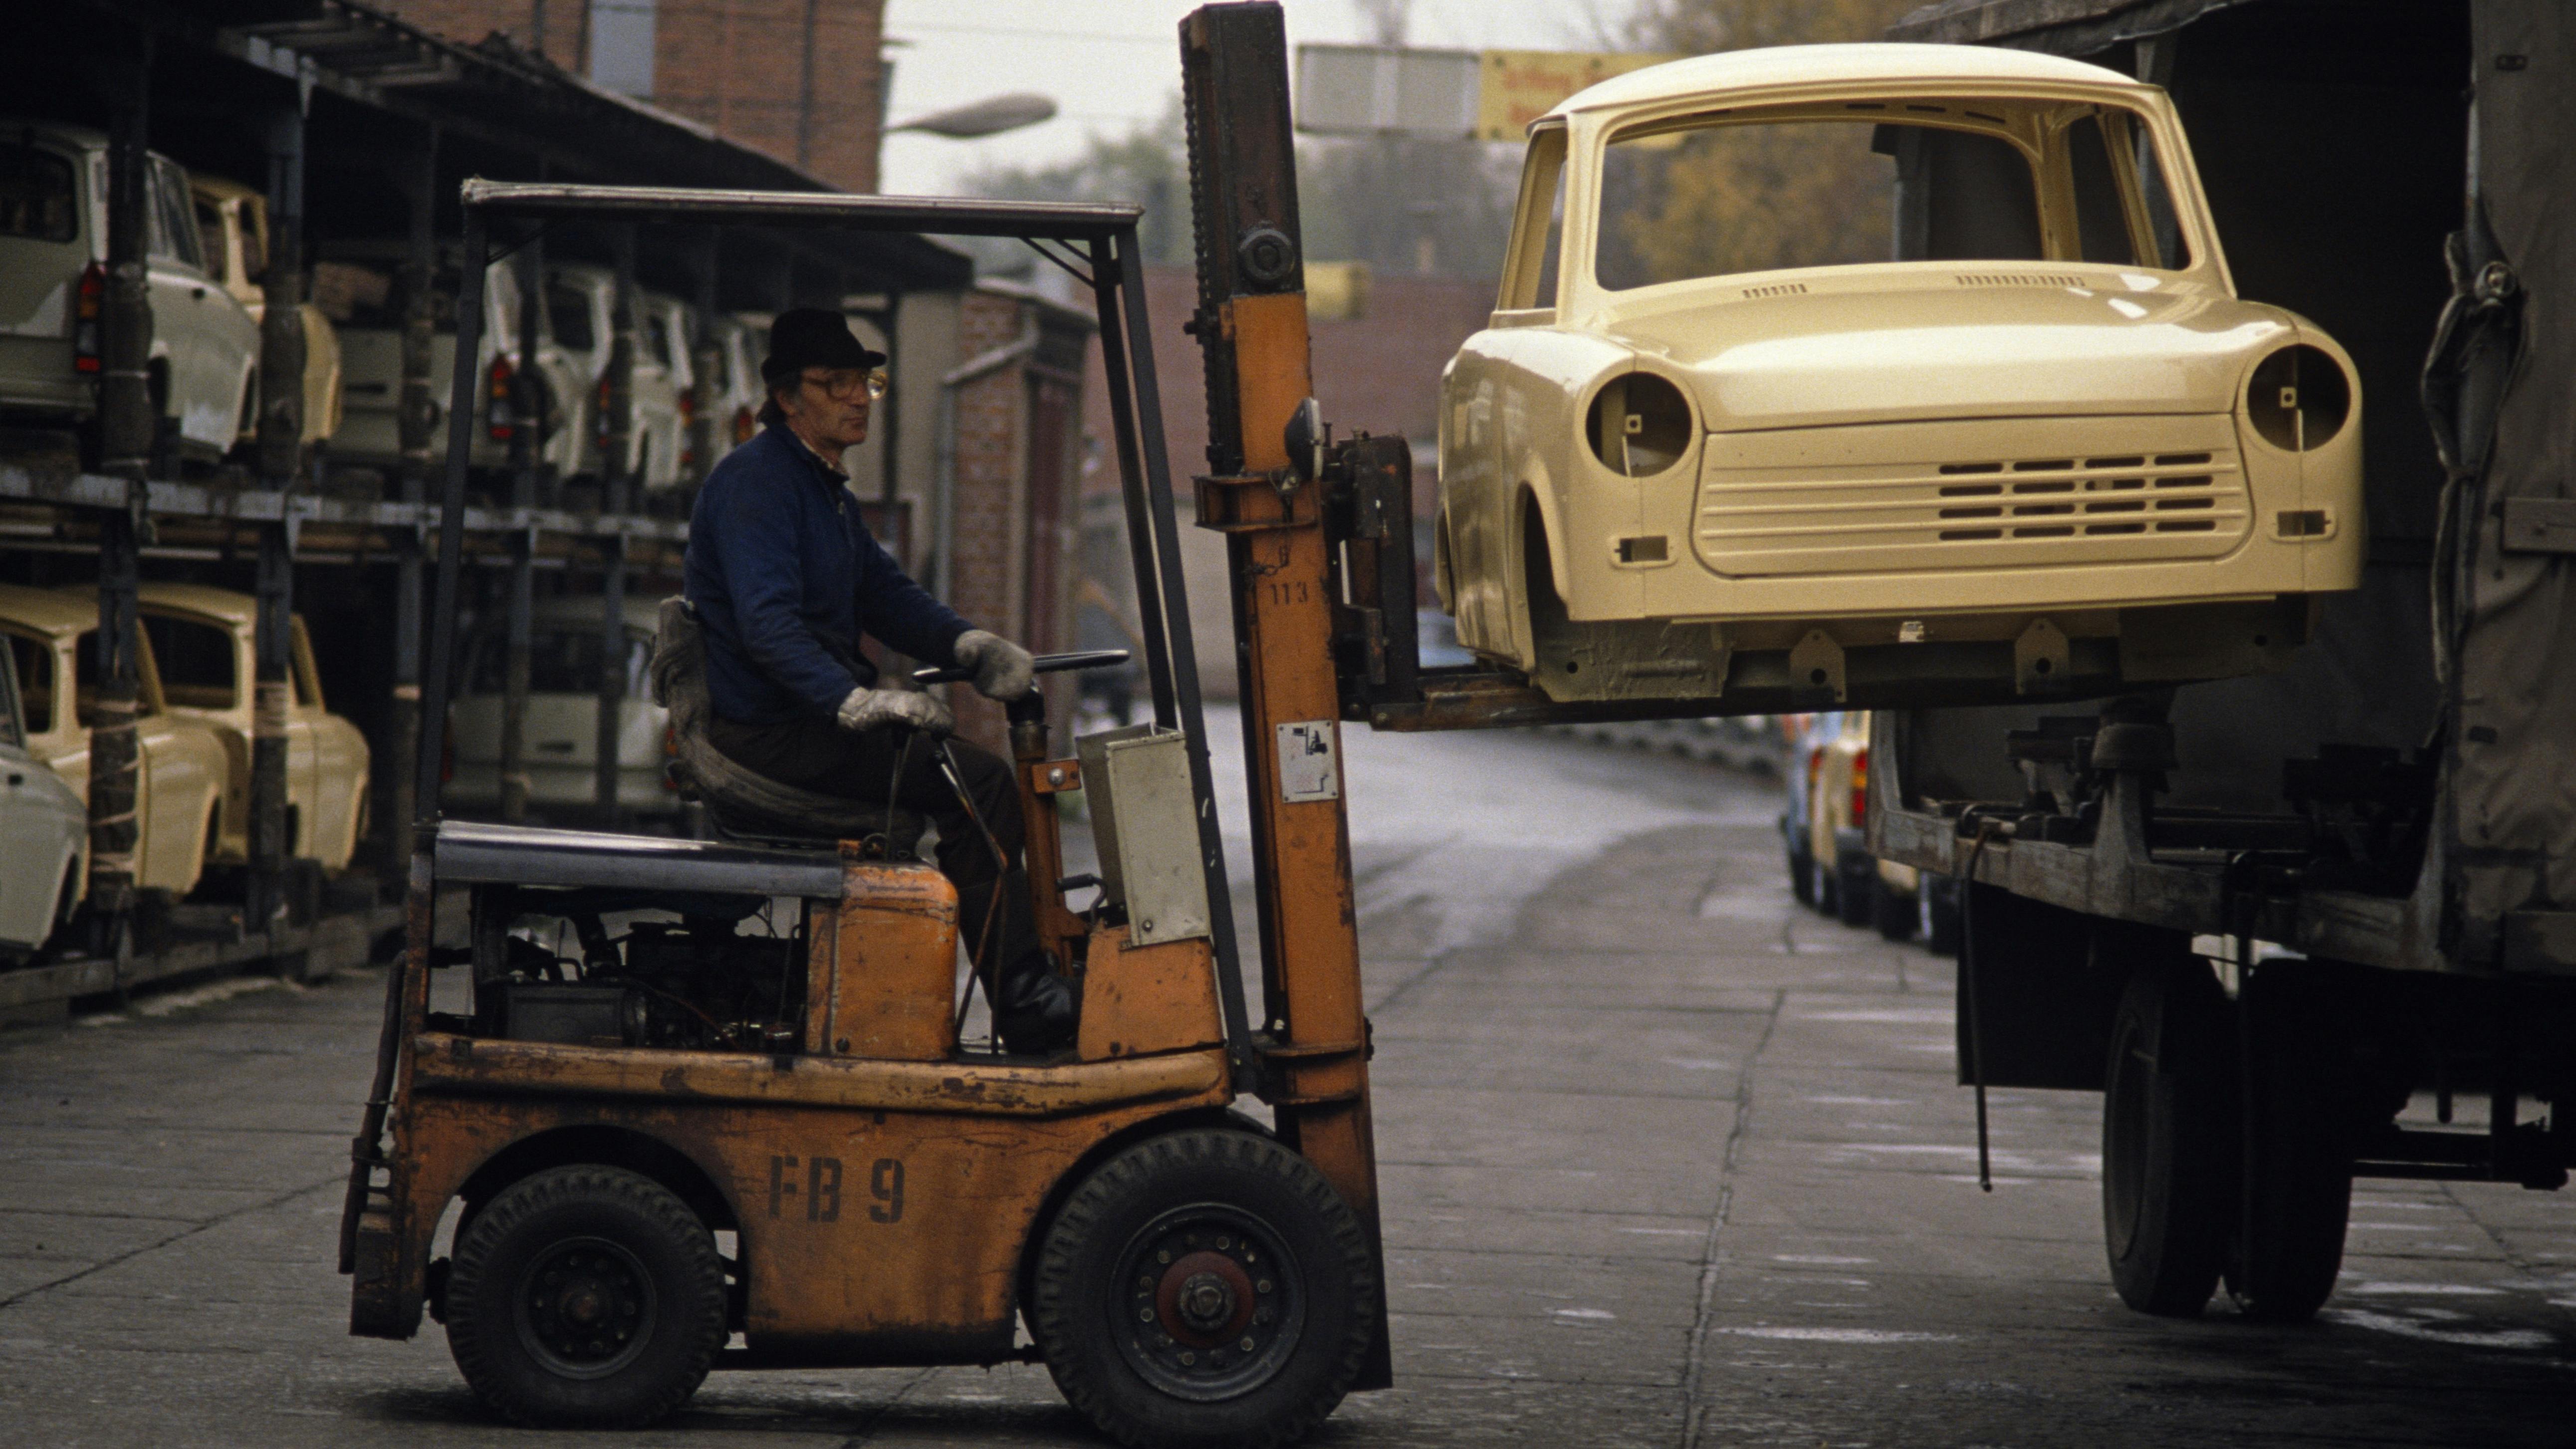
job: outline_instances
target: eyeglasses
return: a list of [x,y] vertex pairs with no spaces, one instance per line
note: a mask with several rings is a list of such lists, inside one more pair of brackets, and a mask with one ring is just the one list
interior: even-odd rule
[[808,372],[803,375],[802,381],[817,388],[833,401],[848,401],[859,395],[863,388],[870,401],[882,398],[890,387],[889,374],[883,367],[863,371],[853,369],[839,369],[828,372]]

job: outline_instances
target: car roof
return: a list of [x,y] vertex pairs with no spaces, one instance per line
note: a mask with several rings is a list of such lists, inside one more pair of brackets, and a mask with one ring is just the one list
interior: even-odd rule
[[57,638],[94,628],[99,620],[94,592],[87,597],[21,585],[0,583],[0,621]]
[[1881,42],[1767,47],[1728,51],[1667,62],[1609,78],[1569,97],[1541,119],[1732,91],[1846,82],[1952,82],[1971,85],[2022,82],[2072,83],[2137,90],[2146,88],[2132,78],[2101,66],[2028,51],[1982,46]]
[[71,149],[90,150],[104,150],[109,144],[108,137],[102,132],[91,128],[57,122],[10,119],[0,121],[0,140],[27,139],[46,142]]
[[189,179],[192,190],[219,201],[246,199],[262,195],[259,190],[228,178],[191,172]]
[[256,620],[257,603],[254,596],[204,585],[166,582],[146,582],[139,587],[137,597],[140,604],[208,616],[236,626],[251,624]]

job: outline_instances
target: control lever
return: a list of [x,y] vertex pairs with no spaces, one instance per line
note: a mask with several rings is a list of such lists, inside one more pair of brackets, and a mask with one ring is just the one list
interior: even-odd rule
[[[1132,656],[1130,651],[1119,649],[1052,653],[1034,656],[1031,670],[1036,674],[1104,668],[1126,663]],[[946,667],[926,667],[913,671],[912,676],[917,684],[926,685],[965,681],[973,678],[975,671],[961,666]]]

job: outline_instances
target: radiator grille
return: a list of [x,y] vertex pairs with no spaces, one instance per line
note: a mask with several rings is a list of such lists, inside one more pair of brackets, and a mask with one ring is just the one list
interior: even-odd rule
[[1729,466],[1723,436],[1712,440],[1695,523],[1698,552],[1709,567],[1730,575],[1878,572],[2214,557],[2232,550],[2248,533],[2252,512],[2235,450],[2221,447],[2041,457],[1976,458],[1918,463],[1821,462],[1804,466]]

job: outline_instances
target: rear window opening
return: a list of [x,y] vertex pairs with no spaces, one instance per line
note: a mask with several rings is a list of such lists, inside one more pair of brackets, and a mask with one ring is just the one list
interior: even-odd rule
[[67,158],[30,145],[0,145],[0,236],[53,243],[71,242],[77,235],[77,195],[73,167]]

